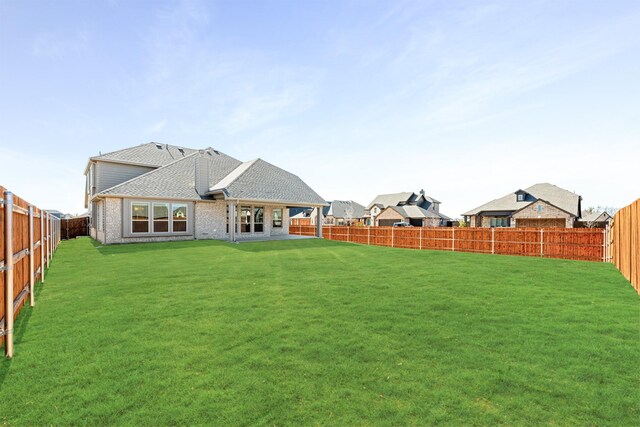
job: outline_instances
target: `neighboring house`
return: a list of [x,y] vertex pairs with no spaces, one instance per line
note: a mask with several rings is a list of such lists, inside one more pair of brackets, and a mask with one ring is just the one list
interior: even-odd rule
[[[323,225],[351,225],[364,224],[365,212],[365,207],[353,201],[345,201],[335,200],[328,202],[329,206],[324,206],[322,210]],[[290,218],[291,225],[316,225],[317,221],[317,208],[308,208],[301,210]]]
[[439,206],[441,202],[426,195],[423,189],[418,193],[408,192],[378,195],[368,206],[366,216],[370,225],[383,226],[390,226],[397,222],[404,221],[409,223],[414,226],[446,226],[451,219],[439,211]]
[[607,226],[613,218],[608,212],[605,211],[601,212],[582,212],[581,218],[576,221],[576,227],[593,228],[606,228]]
[[260,159],[242,162],[212,148],[197,150],[156,143],[149,143],[89,158],[85,171],[86,179],[85,205],[91,209],[91,236],[105,244],[117,243],[201,239],[213,239],[234,240],[253,237],[267,237],[288,234],[288,208],[296,206],[307,207],[322,207],[327,203],[298,177]]
[[329,202],[329,206],[323,208],[324,224],[327,225],[350,225],[363,224],[366,213],[366,210],[364,206],[351,200],[349,201],[334,200]]
[[576,220],[580,217],[582,196],[548,183],[539,183],[525,189],[520,189],[501,198],[494,200],[462,214],[471,227],[522,227],[545,228],[573,228]]
[[65,215],[61,212],[57,210],[45,210],[46,212],[52,216],[57,217],[55,218],[62,219],[64,216]]
[[[306,208],[300,210],[294,215],[290,216],[290,221],[291,225],[315,225],[316,221],[315,217],[316,209]],[[290,214],[293,209],[289,209]]]

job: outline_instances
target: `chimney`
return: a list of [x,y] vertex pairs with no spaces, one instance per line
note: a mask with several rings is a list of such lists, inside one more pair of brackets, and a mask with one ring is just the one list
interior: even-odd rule
[[425,193],[424,189],[421,189],[419,193],[420,195],[424,196],[425,194]]
[[208,192],[210,187],[209,182],[209,163],[208,158],[203,150],[200,150],[198,154],[195,159],[195,189],[197,193],[201,196],[205,196],[206,192]]

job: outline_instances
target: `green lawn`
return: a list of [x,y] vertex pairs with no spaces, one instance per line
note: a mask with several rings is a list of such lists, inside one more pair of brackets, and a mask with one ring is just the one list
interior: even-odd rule
[[0,424],[16,425],[105,424],[154,425],[192,424],[227,425],[495,425],[638,425],[640,421],[640,298],[611,264],[371,247],[329,241],[309,240],[232,244],[204,241],[100,247],[87,238],[61,243],[44,285],[38,288],[36,308],[24,310],[16,324],[15,359],[0,361]]

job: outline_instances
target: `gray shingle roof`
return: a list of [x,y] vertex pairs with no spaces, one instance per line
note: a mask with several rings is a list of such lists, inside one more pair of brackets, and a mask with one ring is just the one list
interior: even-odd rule
[[95,160],[100,160],[121,162],[160,167],[166,165],[188,156],[198,151],[194,149],[181,147],[165,144],[151,142],[145,144],[95,156],[90,159]]
[[218,182],[240,165],[240,161],[220,152],[207,151],[200,153],[196,151],[189,155],[159,168],[108,189],[100,193],[106,195],[121,195],[125,196],[176,199],[188,199],[197,200],[201,199],[195,189],[195,163],[198,156],[205,156],[209,161],[209,182]]
[[330,206],[326,215],[330,215],[339,218],[347,218],[347,209],[352,209],[352,213],[348,216],[351,218],[363,218],[365,214],[365,207],[353,201],[345,201],[336,200],[329,202]]
[[379,195],[368,205],[367,209],[371,209],[375,205],[381,205],[382,207],[395,206],[402,202],[406,202],[415,194],[412,192],[400,192],[402,193],[383,194]]
[[429,211],[419,206],[415,205],[407,205],[403,206],[391,206],[390,208],[394,210],[404,217],[407,218],[426,218],[449,219],[449,218],[441,214],[435,212]]
[[326,201],[321,197],[297,176],[260,159],[257,159],[237,166],[238,170],[231,171],[232,179],[224,178],[211,187],[214,190],[225,190],[228,198],[233,199],[267,201],[300,205],[326,205]]
[[[548,183],[538,183],[523,190],[532,196],[536,199],[542,199],[563,210],[577,217],[579,214],[580,201],[581,197],[577,194]],[[531,204],[532,200],[518,201],[515,192],[494,200],[464,213],[461,215],[476,215],[484,211],[500,211],[511,212],[519,210]]]
[[244,163],[211,148],[201,151],[184,148],[184,157],[177,147],[164,145],[159,149],[155,143],[150,143],[102,155],[91,159],[116,161],[149,165],[158,165],[156,169],[103,191],[98,195],[126,196],[165,199],[176,199],[199,200],[203,198],[197,192],[195,186],[195,162],[204,156],[209,161],[209,183],[213,184],[210,189],[226,193],[227,198],[246,200],[272,201],[282,203],[317,205],[326,205],[325,201],[298,177],[265,161],[259,159]]
[[604,211],[602,212],[590,212],[592,213],[583,212],[582,217],[579,221],[591,223],[592,222],[604,221],[608,221],[612,218],[610,214],[608,212]]

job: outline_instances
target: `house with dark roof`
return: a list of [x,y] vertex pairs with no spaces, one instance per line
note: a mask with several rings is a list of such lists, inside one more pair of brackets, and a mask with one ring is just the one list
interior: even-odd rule
[[261,159],[243,162],[210,147],[199,150],[155,143],[150,143],[96,156],[90,158],[85,169],[86,182],[85,203],[91,214],[91,236],[104,244],[197,239],[219,239],[232,241],[249,238],[267,238],[288,235],[288,207],[323,207],[327,203],[298,177]]
[[521,227],[544,228],[572,228],[581,215],[581,196],[575,193],[548,183],[540,183],[524,189],[519,189],[502,197],[483,204],[462,214],[471,227]]
[[417,193],[407,192],[378,195],[368,206],[366,215],[369,225],[382,226],[390,226],[397,222],[406,222],[414,226],[447,226],[452,219],[441,213],[439,207],[441,202],[425,194],[424,189]]

